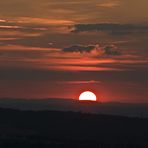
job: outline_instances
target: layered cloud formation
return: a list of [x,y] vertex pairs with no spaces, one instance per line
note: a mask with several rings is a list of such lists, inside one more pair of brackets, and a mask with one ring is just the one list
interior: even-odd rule
[[31,0],[6,0],[0,2],[0,65],[0,97],[58,97],[75,98],[75,92],[79,92],[82,89],[92,89],[97,90],[104,101],[130,101],[128,102],[141,101],[146,102],[147,95],[148,81],[147,77],[148,73],[148,44],[147,40],[148,32],[148,11],[147,6],[148,2],[145,0],[138,1],[132,0],[90,0],[79,0],[75,1],[69,0]]
[[130,24],[123,24],[107,23],[103,23],[99,24],[78,24],[74,25],[74,30],[73,28],[72,32],[76,33],[88,31],[88,32],[91,31],[106,32],[112,35],[126,35],[134,33],[143,33],[147,32],[148,34],[148,26],[146,25]]
[[90,53],[94,51],[95,53],[96,51],[96,55],[103,55],[101,56],[106,55],[112,55],[110,56],[120,55],[120,51],[119,50],[116,46],[112,45],[107,45],[103,47],[102,47],[98,45],[90,45],[86,46],[80,45],[72,45],[74,46],[67,47],[62,49],[62,51],[67,52],[73,52],[86,53]]

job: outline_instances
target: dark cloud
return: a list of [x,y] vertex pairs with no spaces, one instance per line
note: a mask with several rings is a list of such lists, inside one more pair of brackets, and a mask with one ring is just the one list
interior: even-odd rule
[[103,48],[104,50],[105,55],[121,55],[121,54],[117,46],[113,45],[108,45]]
[[67,52],[74,52],[85,53],[89,53],[94,50],[96,51],[96,54],[103,55],[113,55],[111,56],[119,55],[121,54],[117,46],[113,45],[100,46],[98,45],[90,45],[86,46],[80,45],[72,45],[74,46],[67,47],[62,49],[62,51]]
[[90,51],[94,50],[95,46],[93,45],[88,46],[78,45],[72,45],[74,46],[63,48],[64,53],[65,52],[78,52],[82,53],[87,52],[92,52]]
[[72,32],[76,33],[88,31],[98,31],[109,32],[109,34],[114,35],[124,35],[134,33],[145,33],[143,32],[148,31],[148,26],[144,25],[128,24],[124,24],[108,23],[102,23],[98,24],[75,24],[74,26],[74,30],[73,28]]

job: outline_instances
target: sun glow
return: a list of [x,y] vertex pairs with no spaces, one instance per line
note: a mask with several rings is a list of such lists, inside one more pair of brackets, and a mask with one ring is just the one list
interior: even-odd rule
[[96,96],[93,92],[89,91],[84,91],[86,92],[81,93],[79,97],[79,101],[97,101],[97,97]]

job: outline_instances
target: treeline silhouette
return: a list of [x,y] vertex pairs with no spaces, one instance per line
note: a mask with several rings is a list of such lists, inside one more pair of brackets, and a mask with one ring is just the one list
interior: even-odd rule
[[148,119],[140,118],[133,118],[118,116],[105,115],[89,114],[78,112],[71,112],[49,111],[23,111],[8,109],[0,109],[0,147],[5,148],[9,147],[22,148],[80,148],[84,147],[85,148],[148,148]]

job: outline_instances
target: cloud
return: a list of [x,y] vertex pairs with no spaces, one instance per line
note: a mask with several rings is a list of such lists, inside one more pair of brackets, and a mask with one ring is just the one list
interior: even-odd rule
[[71,31],[75,33],[90,31],[106,32],[107,32],[112,35],[125,35],[133,33],[145,33],[143,32],[148,31],[148,26],[146,25],[129,24],[124,24],[112,23],[102,23],[98,24],[76,24],[74,25],[74,29]]
[[86,46],[80,45],[74,45],[70,47],[63,48],[62,51],[67,52],[78,52],[82,53],[87,52],[92,52],[90,51],[94,50],[95,46],[93,45]]
[[50,19],[42,18],[24,17],[14,17],[16,18],[11,18],[3,20],[0,19],[0,31],[6,32],[7,31],[20,31],[24,33],[56,33],[69,33],[71,28],[70,27],[73,23],[74,22],[62,19]]
[[30,17],[16,17],[16,18],[10,21],[11,22],[13,22],[23,24],[34,24],[49,25],[70,25],[74,23],[73,21],[64,19],[52,19],[44,18]]
[[58,82],[54,81],[55,83],[64,84],[76,84],[74,85],[81,84],[97,84],[101,83],[101,81],[89,80],[85,81],[56,81]]
[[121,55],[121,53],[119,51],[117,46],[113,45],[108,45],[103,48],[104,50],[105,55]]
[[106,2],[97,4],[98,7],[108,8],[112,8],[116,7],[120,5],[120,2],[118,1],[109,1],[111,2]]
[[51,47],[51,41],[52,43],[59,42],[57,43],[60,47],[62,41],[63,44],[65,43],[65,37],[68,38],[70,33],[69,24],[73,22],[69,21],[67,21],[63,19],[49,19],[26,17],[15,17],[13,18],[9,18],[3,19],[5,20],[0,19],[0,32],[1,36],[0,41],[0,46],[1,44],[10,45],[18,45],[36,47],[43,47],[48,48],[46,47]]
[[63,52],[71,52],[75,53],[73,52],[78,52],[82,54],[83,53],[91,53],[97,55],[109,55],[107,56],[111,55],[112,56],[119,55],[121,54],[117,46],[113,45],[107,45],[103,46],[97,45],[90,45],[86,46],[82,45],[72,45],[74,46],[67,47],[62,49]]

